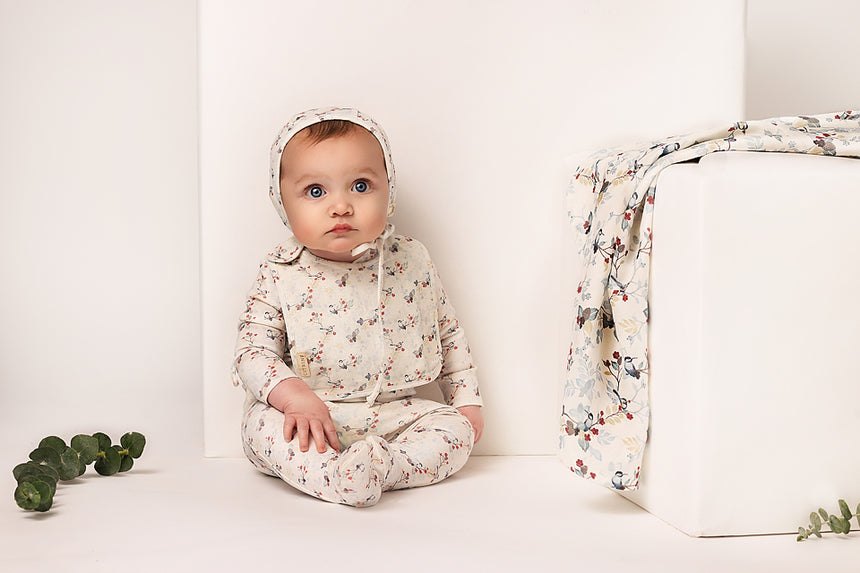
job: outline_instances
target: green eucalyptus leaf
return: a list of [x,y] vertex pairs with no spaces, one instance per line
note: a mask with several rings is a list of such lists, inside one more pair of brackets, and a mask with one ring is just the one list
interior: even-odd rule
[[60,457],[61,461],[60,467],[57,470],[61,480],[67,481],[79,477],[80,459],[77,451],[71,447],[67,447]]
[[48,510],[51,508],[53,501],[53,492],[50,486],[46,483],[40,480],[31,481],[32,486],[36,488],[40,497],[40,501],[38,505],[35,509],[35,511],[43,512]]
[[51,479],[55,482],[59,481],[59,476],[58,471],[54,468],[48,465],[44,464],[37,464],[34,462],[29,462],[36,466],[37,466],[42,475],[47,477]]
[[13,471],[13,475],[18,474],[16,480],[20,482],[28,476],[34,475],[37,476],[45,476],[46,479],[50,479],[55,482],[59,480],[59,476],[56,470],[48,465],[32,461],[18,465]]
[[821,529],[817,529],[812,532],[817,538],[822,538],[822,536],[820,530]]
[[96,437],[80,434],[72,438],[71,445],[79,454],[81,462],[86,465],[92,463],[95,459],[99,451],[99,441]]
[[818,512],[820,515],[823,521],[827,522],[829,519],[829,515],[827,511],[822,508],[819,508]]
[[43,475],[33,477],[34,481],[38,481],[43,482],[48,485],[50,490],[50,494],[52,498],[56,491],[57,487],[58,481],[47,476],[43,474]]
[[104,456],[96,460],[94,467],[97,472],[101,475],[108,476],[113,475],[119,471],[121,461],[119,452],[117,447],[111,446],[104,450]]
[[141,456],[145,446],[146,441],[144,436],[137,432],[128,432],[122,436],[120,443],[124,448],[128,450],[131,457],[136,459]]
[[810,518],[811,524],[813,529],[820,529],[821,523],[822,523],[820,518],[818,514],[814,512],[813,512],[811,513],[810,514]]
[[13,471],[13,475],[16,475],[16,480],[20,483],[28,482],[32,484],[37,481],[45,483],[49,488],[51,497],[55,493],[58,479],[56,472],[48,466],[43,466],[34,462],[30,462],[25,464],[19,464]]
[[841,533],[841,522],[838,517],[834,515],[830,515],[828,521],[830,528],[833,533]]
[[847,504],[843,499],[839,499],[838,504],[840,511],[842,515],[845,519],[850,520],[853,516],[852,512]]
[[39,471],[37,463],[30,461],[32,462],[21,463],[14,467],[12,472],[14,478],[16,482],[20,482],[22,478],[32,474]]
[[129,455],[121,455],[121,460],[120,465],[119,472],[124,472],[129,470],[133,467],[134,459]]
[[30,459],[38,463],[44,463],[58,470],[61,462],[59,453],[54,449],[46,447],[41,447],[32,451],[29,455]]
[[18,506],[26,510],[35,510],[39,505],[41,501],[41,497],[37,488],[30,481],[26,481],[19,484],[14,493],[15,500]]
[[103,452],[111,447],[111,440],[109,436],[101,432],[98,432],[92,435],[92,437],[97,439],[98,443],[98,448],[99,452]]
[[49,436],[42,439],[39,444],[38,448],[47,447],[53,449],[58,453],[62,453],[65,449],[67,447],[64,441],[60,438],[56,436]]

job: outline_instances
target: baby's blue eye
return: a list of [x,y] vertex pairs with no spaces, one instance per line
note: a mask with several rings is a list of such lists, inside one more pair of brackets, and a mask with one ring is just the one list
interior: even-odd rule
[[353,186],[353,190],[359,193],[363,193],[367,191],[368,191],[369,187],[367,182],[365,181],[357,181]]
[[312,186],[306,192],[309,197],[314,198],[321,198],[325,193],[321,187],[317,186]]

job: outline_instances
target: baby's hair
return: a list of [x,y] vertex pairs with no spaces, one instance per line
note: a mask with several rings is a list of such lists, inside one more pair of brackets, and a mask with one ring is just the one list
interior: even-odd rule
[[358,129],[367,131],[365,128],[355,123],[345,120],[334,119],[332,120],[325,120],[311,125],[301,130],[300,133],[304,133],[312,145],[328,139],[343,136],[353,132]]
[[[351,134],[360,130],[371,134],[373,133],[362,126],[347,120],[333,119],[320,121],[302,129],[296,134],[296,138],[300,135],[304,136],[312,146],[326,140]],[[283,167],[286,156],[282,154],[281,163],[281,177],[283,177]]]

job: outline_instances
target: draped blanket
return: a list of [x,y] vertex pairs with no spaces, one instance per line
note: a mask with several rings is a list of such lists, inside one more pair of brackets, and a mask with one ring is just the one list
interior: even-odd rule
[[850,112],[815,116],[786,117],[739,123],[711,132],[672,137],[632,150],[605,150],[593,155],[576,170],[566,195],[569,220],[581,237],[581,275],[574,298],[567,372],[562,399],[560,457],[578,475],[614,489],[635,489],[638,485],[649,422],[648,295],[650,253],[652,246],[652,223],[656,176],[667,166],[716,152],[733,150],[800,153],[860,158],[860,113]]

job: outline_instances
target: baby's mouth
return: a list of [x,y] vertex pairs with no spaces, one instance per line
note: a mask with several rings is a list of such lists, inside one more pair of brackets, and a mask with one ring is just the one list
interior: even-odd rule
[[342,234],[351,231],[355,230],[350,225],[346,224],[339,224],[331,228],[329,232],[336,234]]

